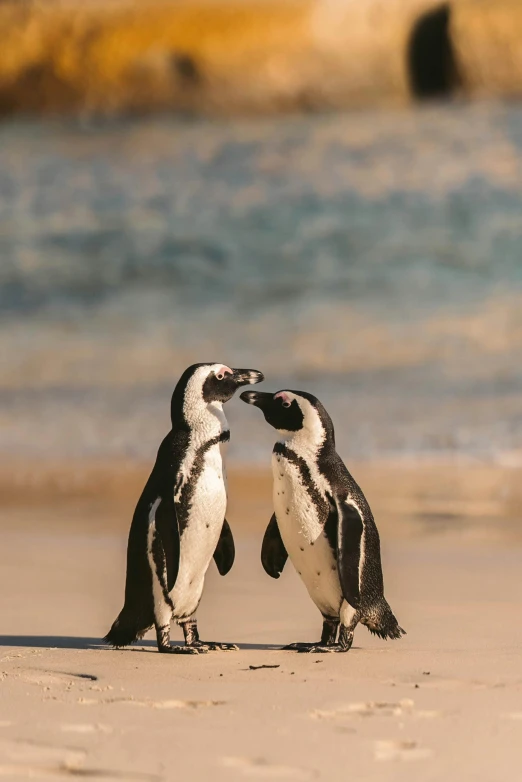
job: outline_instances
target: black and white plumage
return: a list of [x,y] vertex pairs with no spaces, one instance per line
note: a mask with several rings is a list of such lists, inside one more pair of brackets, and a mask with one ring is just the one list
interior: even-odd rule
[[[333,423],[325,409],[316,397],[302,391],[281,391],[275,394],[246,391],[241,394],[241,400],[260,408],[266,419],[280,434],[272,455],[274,513],[264,536],[261,558],[265,571],[274,578],[279,577],[289,556],[313,600],[323,615],[323,631],[320,644],[293,644],[288,647],[300,651],[347,651],[352,645],[355,627],[360,622],[382,638],[398,639],[404,633],[384,597],[379,535],[368,501],[336,452]],[[336,643],[338,624],[340,640]]]
[[[147,630],[155,625],[159,652],[194,652],[213,648],[236,648],[226,644],[204,643],[199,640],[195,612],[201,599],[206,571],[213,556],[222,576],[229,572],[234,560],[234,542],[230,528],[225,518],[227,501],[226,482],[221,447],[231,437],[222,404],[231,399],[238,387],[263,381],[263,375],[255,370],[232,369],[222,364],[195,364],[184,372],[175,388],[171,403],[172,428],[159,447],[156,462],[135,510],[129,536],[127,555],[127,571],[124,606],[104,640],[116,647],[125,646],[142,637]],[[170,624],[173,617],[183,627],[185,647],[170,647]]]

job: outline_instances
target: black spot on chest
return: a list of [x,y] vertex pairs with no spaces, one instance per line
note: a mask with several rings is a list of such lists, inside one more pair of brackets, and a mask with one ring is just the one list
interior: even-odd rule
[[280,457],[284,457],[288,463],[292,464],[297,468],[301,484],[305,489],[311,501],[317,509],[317,515],[321,524],[326,524],[329,513],[329,503],[323,496],[313,479],[308,465],[304,459],[296,454],[293,450],[281,443],[276,443],[273,450]]
[[228,442],[230,438],[230,433],[228,430],[205,442],[197,450],[190,474],[181,491],[176,507],[177,517],[180,535],[187,525],[189,516],[197,486],[198,480],[203,471],[205,454],[213,447],[221,443]]

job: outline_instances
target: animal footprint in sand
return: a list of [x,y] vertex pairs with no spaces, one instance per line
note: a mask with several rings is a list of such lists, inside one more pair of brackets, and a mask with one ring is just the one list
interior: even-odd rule
[[95,778],[100,782],[115,782],[123,780],[127,782],[159,782],[160,778],[156,775],[123,770],[109,770],[93,768],[86,768],[87,753],[83,750],[39,744],[26,741],[5,741],[0,743],[0,777],[11,779],[22,777],[34,779],[53,778]]
[[404,699],[397,702],[357,702],[346,704],[330,710],[315,710],[310,713],[311,717],[318,719],[353,718],[362,717],[380,716],[389,717],[398,717],[411,716],[428,718],[433,717],[442,716],[443,712],[422,710],[416,710],[414,701],[409,699]]
[[208,707],[224,705],[226,701],[202,700],[160,700],[154,701],[135,699],[131,697],[119,697],[114,698],[108,698],[99,700],[90,698],[80,698],[78,702],[83,705],[112,704],[120,704],[157,709],[186,709],[193,710]]
[[5,741],[0,743],[0,754],[3,761],[0,765],[0,776],[8,776],[30,775],[37,771],[44,775],[53,772],[57,772],[73,774],[82,767],[87,753],[81,750],[57,747],[22,741]]
[[15,673],[16,678],[22,681],[42,686],[49,689],[51,686],[62,685],[68,688],[78,683],[92,682],[97,681],[97,676],[89,674],[64,672],[33,668],[20,670]]
[[112,727],[98,723],[94,724],[88,723],[69,723],[61,725],[62,732],[80,734],[91,734],[98,733],[109,734],[113,732]]
[[221,762],[226,768],[236,769],[241,772],[246,776],[262,778],[287,779],[296,780],[309,780],[317,778],[318,775],[316,771],[291,766],[272,764],[262,758],[255,759],[240,757],[224,757]]
[[409,761],[425,759],[431,756],[431,751],[427,748],[419,747],[415,741],[382,740],[375,742],[375,750],[374,755],[376,760],[381,761]]
[[315,710],[311,712],[311,716],[318,719],[343,717],[364,717],[380,715],[381,716],[401,716],[407,713],[411,713],[414,708],[414,701],[405,699],[395,703],[385,702],[356,702],[343,705],[331,710]]

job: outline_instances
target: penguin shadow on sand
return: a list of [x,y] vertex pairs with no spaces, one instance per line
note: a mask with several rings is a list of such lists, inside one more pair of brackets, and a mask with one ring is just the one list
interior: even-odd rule
[[[8,647],[53,649],[98,650],[110,651],[104,642],[102,638],[66,636],[1,635],[0,636],[0,647]],[[241,650],[273,651],[282,649],[280,644],[244,643],[239,642],[235,644]],[[157,645],[155,641],[142,639],[134,647],[129,647],[128,651],[139,652],[157,652]]]
[[[7,635],[0,635],[0,647],[40,648],[53,649],[73,649],[78,650],[106,648],[101,638],[66,636]],[[156,646],[152,641],[142,641],[144,645]]]

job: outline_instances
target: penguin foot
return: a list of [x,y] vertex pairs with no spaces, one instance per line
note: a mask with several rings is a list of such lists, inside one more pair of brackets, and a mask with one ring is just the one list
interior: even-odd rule
[[312,650],[317,644],[312,643],[297,642],[287,645],[281,648],[285,651],[290,651],[307,652]]
[[157,648],[160,653],[179,654],[203,654],[207,652],[207,648],[198,648],[190,646],[165,646]]
[[303,653],[343,653],[349,651],[349,647],[342,646],[341,644],[336,644],[326,645],[316,644],[314,645],[307,645],[306,644],[307,648],[298,649],[298,652]]
[[194,648],[198,650],[211,651],[238,651],[239,647],[235,644],[215,642],[207,642],[198,640],[189,645],[187,648]]
[[235,644],[204,641],[200,640],[195,617],[190,618],[179,622],[182,627],[185,639],[186,648],[203,652],[219,650],[222,651],[238,651],[239,647]]

